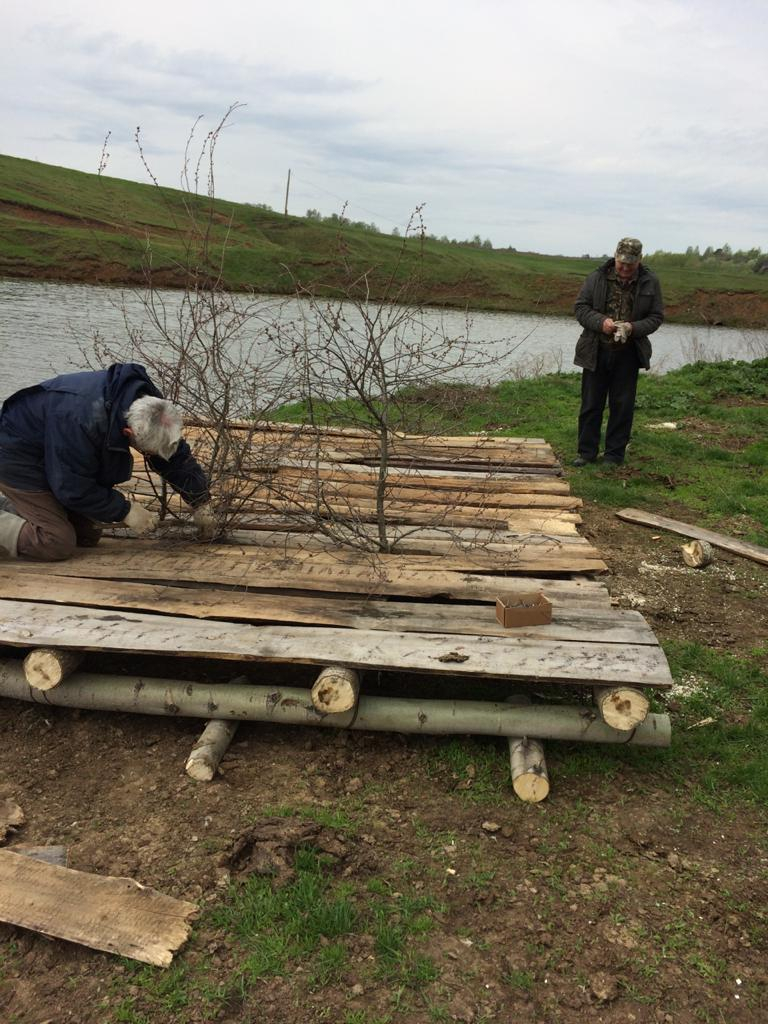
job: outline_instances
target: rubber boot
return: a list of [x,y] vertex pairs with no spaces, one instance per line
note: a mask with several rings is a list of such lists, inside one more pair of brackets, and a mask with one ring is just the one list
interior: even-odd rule
[[17,547],[19,534],[22,528],[25,524],[25,520],[17,515],[4,511],[0,511],[0,557],[3,557],[15,559],[18,555]]

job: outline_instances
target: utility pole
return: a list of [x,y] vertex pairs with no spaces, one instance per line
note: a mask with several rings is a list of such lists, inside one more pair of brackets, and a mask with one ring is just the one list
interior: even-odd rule
[[284,213],[287,217],[288,213],[288,201],[290,184],[291,172],[290,167],[288,171],[285,198],[285,206]]

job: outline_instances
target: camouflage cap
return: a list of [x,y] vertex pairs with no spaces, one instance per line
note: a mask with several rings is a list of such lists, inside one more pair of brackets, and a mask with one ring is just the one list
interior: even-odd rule
[[638,263],[642,258],[642,242],[636,238],[626,237],[620,240],[617,245],[615,254],[615,258],[624,263]]

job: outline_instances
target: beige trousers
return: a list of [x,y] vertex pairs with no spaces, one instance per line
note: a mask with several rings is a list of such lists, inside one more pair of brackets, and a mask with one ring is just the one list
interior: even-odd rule
[[74,512],[66,510],[50,492],[33,492],[16,489],[0,481],[0,490],[11,502],[17,515],[26,521],[18,534],[17,547],[18,557],[42,561],[56,561],[68,559],[74,552],[76,547],[91,547],[97,544],[101,536],[101,528],[86,517]]

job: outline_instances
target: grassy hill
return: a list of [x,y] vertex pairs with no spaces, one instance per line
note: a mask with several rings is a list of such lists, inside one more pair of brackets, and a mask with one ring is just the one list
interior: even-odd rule
[[[274,293],[292,293],[296,282],[337,295],[352,277],[368,273],[373,296],[381,295],[390,273],[399,281],[416,280],[413,297],[429,303],[463,307],[570,315],[579,284],[599,260],[481,249],[431,240],[400,239],[361,228],[345,227],[340,238],[339,225],[281,214],[250,205],[192,196],[182,191],[87,173],[0,155],[0,275],[107,283],[142,282],[149,261],[155,285],[182,286],[192,268],[220,276],[226,287]],[[685,322],[726,323],[733,326],[764,327],[768,321],[768,275],[755,275],[747,266],[666,256],[649,261],[662,278],[669,319]]]

